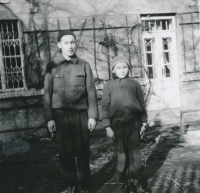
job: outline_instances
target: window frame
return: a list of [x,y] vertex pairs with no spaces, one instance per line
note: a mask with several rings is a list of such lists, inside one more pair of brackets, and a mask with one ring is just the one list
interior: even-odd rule
[[[147,77],[150,79],[154,79],[156,78],[155,69],[155,65],[154,50],[154,40],[155,42],[154,38],[144,38],[144,42],[145,42],[144,46],[145,56],[145,62],[147,73],[148,71]],[[147,48],[146,45],[146,41],[151,41],[151,51],[149,51],[145,48]],[[150,66],[148,63],[147,54],[151,54],[152,59],[152,63]],[[153,77],[151,77],[153,78],[149,77],[149,68],[152,68],[153,73]]]
[[28,90],[27,88],[27,84],[25,70],[24,56],[23,43],[22,23],[22,21],[18,19],[1,19],[0,21],[8,21],[8,22],[12,20],[13,22],[13,20],[17,21],[18,37],[18,38],[14,39],[19,41],[20,56],[21,62],[21,71],[23,79],[23,87],[21,88],[6,88],[6,80],[5,73],[6,75],[4,68],[4,64],[3,57],[4,59],[2,45],[1,35],[0,38],[0,63],[1,85],[0,93],[11,92],[16,91],[14,92]]
[[168,31],[176,31],[176,27],[175,18],[174,16],[163,16],[165,15],[161,16],[153,16],[150,15],[146,16],[141,16],[141,22],[145,21],[149,21],[153,20],[157,22],[158,20],[162,21],[160,20],[171,20],[172,22],[172,29],[162,30],[163,29],[157,30],[159,29],[155,30],[150,30],[150,32],[154,32],[155,34],[155,32]]

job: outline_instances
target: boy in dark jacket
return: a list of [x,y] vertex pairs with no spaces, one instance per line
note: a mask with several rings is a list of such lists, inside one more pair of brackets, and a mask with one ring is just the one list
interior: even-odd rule
[[62,54],[51,62],[47,64],[44,87],[44,103],[45,115],[49,131],[52,132],[56,130],[56,138],[59,151],[59,157],[61,166],[61,170],[68,187],[66,192],[88,192],[88,181],[90,176],[89,159],[89,132],[95,128],[96,124],[96,120],[98,117],[97,102],[95,86],[91,69],[89,63],[77,57],[75,53],[76,49],[76,37],[71,31],[64,31],[59,34],[57,38],[58,42],[58,47],[62,50]]
[[114,148],[117,155],[117,164],[116,168],[115,177],[116,182],[125,183],[125,185],[123,188],[123,192],[130,192],[129,182],[131,182],[132,191],[146,192],[142,186],[140,177],[139,172],[142,164],[141,160],[140,143],[140,137],[146,129],[147,119],[146,105],[144,99],[144,95],[142,89],[140,85],[137,81],[133,79],[128,76],[129,72],[130,66],[129,62],[127,58],[123,56],[117,56],[113,61],[111,67],[112,71],[114,74],[114,79],[110,81],[105,85],[103,90],[102,107],[102,115],[103,123],[106,129],[108,137],[113,138],[114,142]]

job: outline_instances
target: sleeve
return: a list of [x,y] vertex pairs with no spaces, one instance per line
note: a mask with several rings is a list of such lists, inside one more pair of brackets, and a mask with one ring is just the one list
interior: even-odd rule
[[104,128],[109,127],[111,127],[111,122],[109,118],[109,107],[111,103],[111,98],[109,86],[109,83],[108,83],[104,86],[103,91],[102,100],[101,104],[102,110],[102,120]]
[[144,93],[140,84],[137,82],[137,97],[139,102],[142,107],[143,110],[141,118],[142,119],[142,123],[147,123],[148,119],[148,117],[146,109],[146,103],[144,99]]
[[52,97],[53,83],[52,74],[53,62],[52,64],[51,62],[47,64],[46,73],[45,72],[44,88],[44,105],[45,121],[47,122],[51,120],[54,120],[52,108]]
[[92,71],[88,62],[86,65],[86,86],[88,98],[88,103],[89,107],[88,110],[88,114],[89,118],[93,118],[98,119],[98,112],[97,101],[97,97],[95,85],[93,76]]

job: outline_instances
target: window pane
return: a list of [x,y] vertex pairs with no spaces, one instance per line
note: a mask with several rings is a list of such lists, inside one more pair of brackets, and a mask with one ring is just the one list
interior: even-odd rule
[[18,87],[20,88],[23,88],[24,87],[23,78],[23,74],[22,73],[18,73],[18,80],[19,78],[18,85],[19,83]]
[[164,60],[163,58],[164,64],[166,64],[170,63],[170,57],[169,52],[164,52],[163,54]]
[[164,38],[163,41],[163,49],[165,50],[169,50],[170,42],[169,38]]
[[154,27],[156,27],[155,24],[155,20],[151,20],[150,23],[150,28],[153,32],[156,28]]
[[154,78],[153,67],[148,67],[148,78],[153,79]]
[[0,22],[0,26],[1,38],[5,40],[8,39],[18,39],[19,36],[18,33],[17,20],[1,20]]
[[148,20],[142,21],[142,30],[145,31],[149,31],[164,30],[172,30],[172,19],[151,19],[153,20]]
[[3,56],[9,56],[20,55],[20,51],[19,42],[18,40],[14,41],[10,40],[12,41],[6,41],[2,42],[2,46]]
[[18,43],[15,48],[16,55],[20,55],[20,47]]
[[145,31],[149,31],[149,21],[142,21],[142,30]]
[[153,64],[152,57],[152,53],[147,53],[147,65],[152,65]]
[[162,30],[166,30],[166,20],[162,20]]
[[4,61],[4,67],[6,83],[6,87],[7,89],[18,88],[23,88],[23,78],[22,74],[21,59],[20,57],[15,58],[15,57],[11,58],[5,58]]
[[164,50],[168,50],[168,44],[164,44]]
[[157,30],[161,30],[162,28],[161,21],[159,20],[156,21]]
[[152,41],[150,40],[145,40],[146,42],[146,51],[152,51]]
[[171,66],[169,65],[167,66],[165,66],[164,69],[165,77],[171,77]]
[[172,20],[170,18],[169,23],[169,30],[172,30]]

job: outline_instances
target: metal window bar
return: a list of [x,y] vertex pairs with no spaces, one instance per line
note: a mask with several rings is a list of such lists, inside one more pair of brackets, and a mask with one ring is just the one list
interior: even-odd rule
[[[183,25],[182,26],[182,31],[183,45],[184,59],[184,69],[186,73],[186,56],[185,47],[185,43],[184,30],[184,25]],[[183,15],[181,12],[181,23],[183,24],[183,19]]]
[[[126,24],[127,40],[128,42],[128,47],[129,59],[130,67],[131,65],[131,56],[130,47],[130,43],[129,40],[130,42],[129,37],[129,31],[128,24],[128,20],[127,16],[125,16]],[[131,67],[130,74],[132,78],[132,69]],[[138,64],[139,64],[139,63],[138,62]]]
[[4,91],[21,90],[25,88],[25,84],[24,71],[23,67],[24,67],[23,57],[22,50],[22,44],[20,41],[20,30],[19,21],[17,20],[1,20],[0,23],[0,56],[1,64],[0,62],[1,74],[1,91]]
[[46,38],[47,42],[48,50],[49,61],[51,61],[51,53],[50,40],[50,34],[49,33],[47,20],[45,18],[46,32]]
[[[138,40],[139,50],[139,54],[138,58],[139,56],[138,60],[138,64],[139,66],[142,62],[142,58],[141,51],[142,51],[141,46],[141,30],[138,26],[137,30],[138,28]],[[137,15],[137,23],[141,23],[141,21],[139,15]]]
[[25,68],[24,55],[23,44],[23,40],[22,36],[23,38],[22,27],[21,22],[19,19],[17,25],[18,26],[19,42],[20,46],[21,60],[22,72],[24,87],[25,90],[29,89],[28,88],[26,80]]
[[[180,14],[180,18],[181,20],[179,24],[181,26],[182,30],[182,38],[183,54],[184,68],[184,72],[182,73],[186,74],[191,73],[195,73],[200,72],[200,70],[198,70],[196,65],[197,65],[195,61],[196,59],[196,45],[200,43],[198,42],[195,43],[194,31],[194,25],[197,24],[199,25],[200,23],[199,21],[197,22],[194,21],[194,17],[193,14],[196,13],[200,13],[199,11],[194,11],[192,12],[182,13],[178,13],[179,16]],[[190,60],[193,62],[193,69],[192,71],[188,71],[187,67],[186,52],[186,37],[185,39],[186,34],[185,32],[184,25],[191,25],[191,32],[192,38],[190,43],[194,44],[193,45],[189,47],[192,48],[192,57],[194,57]],[[184,22],[183,14],[184,15],[186,14],[190,14],[190,22]]]
[[4,89],[3,90],[6,88],[5,85],[5,78],[4,67],[3,62],[4,64],[3,57],[2,42],[1,36],[2,36],[0,32],[0,75],[1,81],[0,90]]
[[162,20],[160,20],[160,27],[161,31],[163,28],[162,24]]

